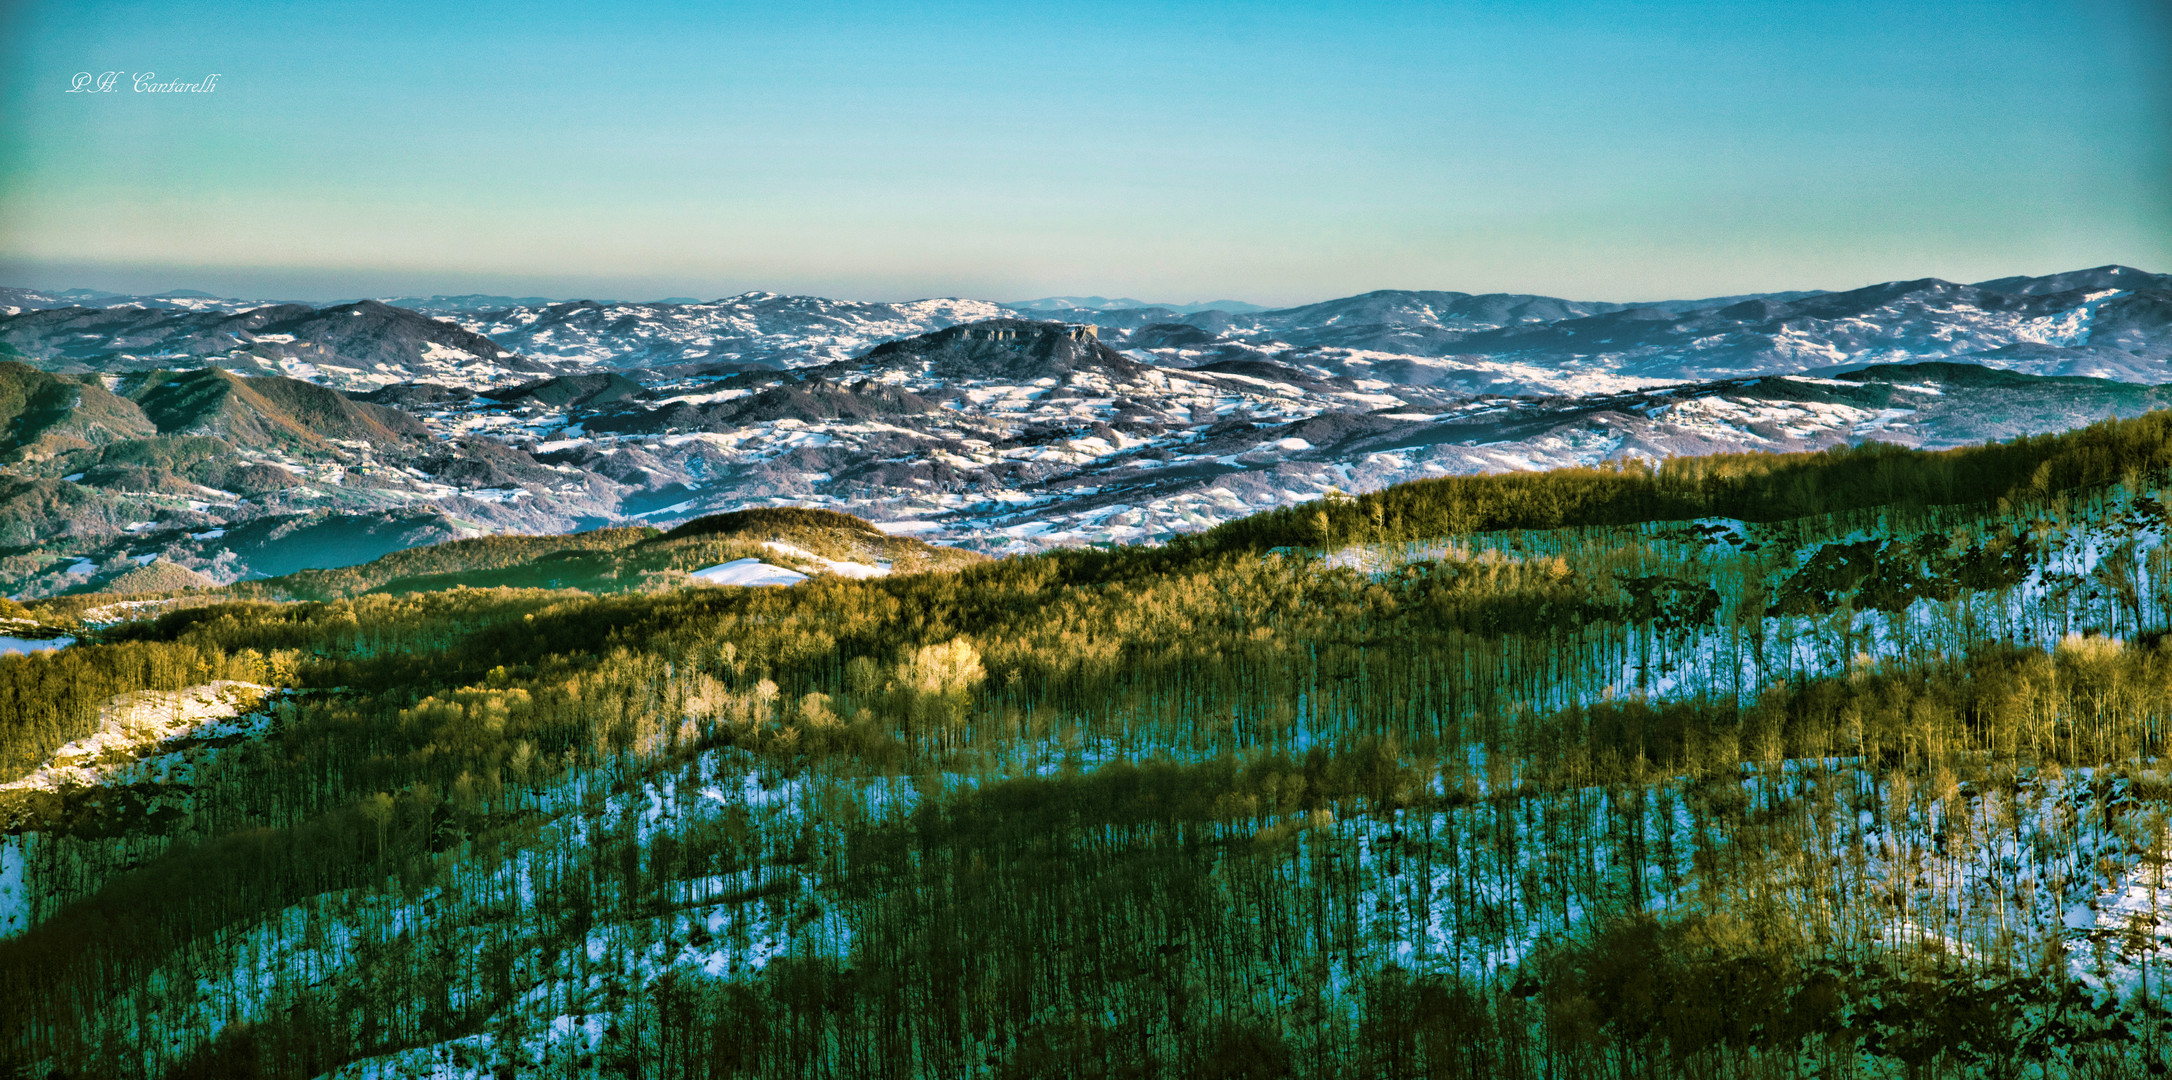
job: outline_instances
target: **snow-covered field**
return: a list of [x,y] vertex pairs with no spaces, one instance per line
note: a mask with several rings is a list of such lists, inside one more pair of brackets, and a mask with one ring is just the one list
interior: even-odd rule
[[748,557],[689,572],[689,577],[702,584],[732,586],[791,586],[807,580],[807,575],[765,563],[758,559]]

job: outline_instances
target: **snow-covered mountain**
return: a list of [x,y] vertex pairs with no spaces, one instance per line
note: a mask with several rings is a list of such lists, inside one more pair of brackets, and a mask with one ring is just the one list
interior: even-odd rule
[[683,365],[744,368],[779,368],[824,363],[863,351],[883,341],[1006,314],[1000,305],[978,300],[934,299],[895,303],[866,303],[752,292],[707,303],[602,303],[586,300],[455,314],[461,325],[518,353],[567,368],[659,369]]
[[99,373],[213,366],[244,373],[286,375],[346,390],[423,380],[474,386],[496,385],[554,372],[462,327],[406,309],[368,300],[319,308],[301,304],[269,304],[230,310],[220,307],[184,310],[127,303],[101,307],[65,306],[23,310],[0,318],[0,356],[15,356],[52,371]]
[[515,297],[492,294],[472,294],[444,295],[440,294],[423,297],[378,297],[379,302],[392,306],[401,307],[438,317],[461,315],[474,312],[494,311],[526,306],[545,306],[561,302],[547,297]]
[[1388,291],[1242,318],[1158,312],[1100,314],[1102,323],[1124,327],[1126,343],[1172,363],[1258,353],[1324,374],[1357,375],[1387,370],[1391,379],[1465,384],[1489,372],[1506,371],[1494,386],[1504,392],[1553,392],[1554,387],[1520,381],[1516,369],[1544,370],[1557,379],[1579,376],[1685,381],[1811,370],[1854,363],[1957,359],[2044,375],[2079,375],[2145,382],[2172,381],[2165,322],[2172,317],[2172,277],[2110,266],[2041,278],[2010,278],[1968,286],[1932,279],[1886,283],[1840,293],[1785,293],[1629,305],[1564,301],[1545,297]]
[[2015,276],[1974,283],[1976,288],[1988,291],[2027,295],[2046,295],[2080,290],[2087,291],[2115,290],[2172,291],[2172,275],[2150,273],[2119,265],[2106,265],[2098,267],[2038,277]]
[[1787,301],[1764,299],[1686,312],[1641,308],[1484,332],[1456,342],[1452,352],[1561,368],[1582,367],[1647,378],[1709,378],[1808,370],[1852,363],[1885,363],[1958,358],[2039,374],[2079,375],[2152,382],[2172,380],[2172,340],[2164,335],[2172,314],[2172,294],[2160,289],[2069,288],[2051,292],[2003,291],[1924,278]]
[[[1357,492],[1423,476],[1582,464],[1696,452],[1812,449],[1867,438],[1932,448],[2062,428],[2172,404],[2164,388],[2108,380],[2038,377],[1953,363],[1869,366],[1830,377],[1790,375],[1650,386],[1617,385],[1605,392],[1544,396],[1473,395],[1441,386],[1324,376],[1263,359],[1223,360],[1183,369],[1143,363],[1108,347],[1086,326],[1001,318],[888,343],[853,359],[800,369],[692,376],[635,390],[632,381],[563,377],[487,394],[406,399],[427,426],[450,439],[487,436],[527,449],[541,462],[596,473],[623,487],[621,515],[661,523],[744,506],[786,503],[837,508],[928,538],[994,550],[1053,543],[1157,538],[1338,489]],[[384,403],[407,387],[371,395]]]
[[[666,524],[714,511],[782,503],[835,507],[929,539],[988,550],[1167,536],[1273,506],[1425,476],[1709,452],[1810,449],[1869,438],[1932,448],[2053,430],[2162,407],[2172,375],[2172,279],[2117,266],[1968,285],[1925,279],[1832,293],[1789,293],[1632,305],[1520,295],[1385,291],[1279,311],[1067,310],[1069,321],[1034,319],[992,302],[948,298],[881,305],[755,292],[706,303],[529,302],[498,297],[435,297],[423,311],[376,302],[185,309],[124,298],[14,292],[14,313],[0,316],[0,357],[65,375],[37,400],[122,395],[73,426],[44,417],[10,445],[0,519],[20,524],[1,587],[66,584],[68,568],[156,556],[221,579],[288,568],[315,543],[326,560],[373,555],[386,544],[510,529],[557,530],[622,520]],[[312,382],[413,422],[417,437],[256,438],[251,431],[306,431],[336,409],[191,427],[157,410],[202,411],[204,401],[293,401]],[[297,381],[209,383],[148,374],[207,367]]]
[[47,291],[18,288],[0,287],[0,315],[13,315],[24,311],[74,307],[97,308],[140,308],[174,311],[233,311],[262,306],[264,302],[222,297],[194,290],[177,290],[154,295],[131,295],[84,289],[72,289]]
[[[565,301],[474,295],[344,304],[317,309],[167,294],[169,299],[7,291],[0,340],[34,363],[62,362],[92,371],[191,362],[294,374],[352,390],[422,380],[480,388],[593,369],[632,371],[642,378],[822,365],[855,356],[885,341],[1011,314],[1096,325],[1105,344],[1164,367],[1265,358],[1319,375],[1439,386],[1466,392],[1541,393],[1609,392],[1657,383],[1811,370],[1854,363],[1958,358],[2033,373],[2164,382],[2172,277],[2109,266],[2037,278],[2008,278],[1967,285],[1931,279],[1885,283],[1844,292],[1789,292],[1630,304],[1528,295],[1389,290],[1272,311],[1241,305],[1134,306],[1128,298],[1060,297],[1005,305],[965,298],[869,303],[755,292],[703,303]],[[453,336],[431,325],[445,322],[469,333]]]

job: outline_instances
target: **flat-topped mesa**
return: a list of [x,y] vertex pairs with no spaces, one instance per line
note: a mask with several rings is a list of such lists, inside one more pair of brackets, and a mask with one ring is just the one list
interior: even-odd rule
[[1062,378],[1088,369],[1116,378],[1129,378],[1146,368],[1100,342],[1096,325],[1008,318],[999,318],[965,324],[882,344],[869,351],[855,363],[868,366],[891,366],[920,359],[928,364],[928,374],[940,380],[994,379],[1024,382],[1042,378]]

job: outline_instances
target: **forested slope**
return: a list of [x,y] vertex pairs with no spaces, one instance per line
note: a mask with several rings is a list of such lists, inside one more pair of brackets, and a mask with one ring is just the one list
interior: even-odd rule
[[1321,546],[1363,540],[1403,540],[1509,529],[1544,529],[1718,517],[1764,522],[1889,506],[1908,508],[2022,499],[2151,475],[2172,467],[2172,412],[2154,412],[2138,418],[2106,421],[2070,432],[1942,451],[1921,451],[1872,442],[1802,454],[1733,454],[1670,459],[1653,468],[1632,460],[1615,467],[1448,477],[1409,483],[1350,499],[1282,508],[1217,526],[1203,538],[1208,547]]
[[430,588],[645,550],[768,551],[775,529],[861,529],[819,517],[751,517],[691,529],[449,544],[308,582],[318,600],[215,603],[102,630],[92,645],[0,661],[0,685],[36,720],[6,732],[12,770],[83,734],[82,702],[150,685],[235,677],[292,691],[210,756],[43,798],[3,849],[24,929],[0,940],[0,1054],[62,1075],[352,1075],[987,1076],[2134,1076],[2165,1068],[2160,880],[2172,819],[2165,722],[2172,713],[2172,557],[2164,546],[2172,428],[2157,415],[2049,439],[1928,456],[1886,449],[1427,483],[1257,518],[1165,547],[1067,551],[866,579],[820,575],[792,588]]
[[487,536],[409,549],[358,566],[297,572],[283,577],[240,583],[227,590],[239,597],[278,599],[327,599],[375,591],[422,592],[454,587],[567,588],[603,593],[683,587],[686,572],[741,557],[790,561],[795,551],[818,559],[888,565],[903,573],[954,568],[985,560],[975,553],[933,546],[912,538],[888,536],[864,520],[829,510],[783,508],[749,510],[694,519],[666,532],[643,526],[615,527],[559,536]]

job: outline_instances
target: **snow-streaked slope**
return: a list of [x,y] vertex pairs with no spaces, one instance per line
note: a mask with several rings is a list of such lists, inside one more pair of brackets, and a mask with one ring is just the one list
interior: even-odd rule
[[[582,436],[552,436],[553,456],[669,490],[659,521],[778,501],[828,506],[884,522],[905,522],[932,539],[999,550],[1076,542],[1154,539],[1337,490],[1363,491],[1427,476],[1578,465],[1685,453],[1806,450],[1869,438],[1931,449],[2055,429],[2172,404],[2158,389],[2094,380],[2042,380],[1958,364],[1872,368],[1838,377],[1781,376],[1558,398],[1462,397],[1432,388],[1326,379],[1268,362],[1175,370],[1139,365],[1072,343],[1076,355],[1003,360],[966,353],[904,351],[793,375],[740,376],[710,385],[734,388],[671,399],[652,411],[576,416],[541,412],[522,422],[538,434],[584,428]],[[910,390],[913,402],[846,416],[826,403],[870,401],[870,383]],[[1024,364],[1001,380],[967,377],[1006,363]],[[437,423],[480,424],[487,416],[449,413]],[[825,389],[829,378],[861,380],[851,392]],[[699,409],[672,404],[709,397]]]
[[[1430,476],[1711,452],[1807,450],[1865,438],[1932,448],[2055,430],[2163,406],[2172,306],[2159,275],[2108,268],[1966,285],[1927,279],[1832,293],[1782,293],[1636,305],[1501,294],[1384,291],[1277,311],[1076,310],[1072,324],[1013,319],[996,303],[948,298],[879,305],[756,292],[704,303],[529,302],[534,298],[432,297],[424,314],[378,303],[186,311],[76,295],[22,294],[45,307],[0,317],[0,337],[44,368],[90,372],[215,364],[340,386],[421,418],[439,453],[336,446],[315,457],[251,444],[236,454],[271,490],[196,490],[153,476],[119,480],[82,465],[52,471],[113,505],[33,573],[42,591],[69,586],[124,558],[162,557],[225,581],[257,569],[265,537],[247,522],[296,514],[440,515],[431,538],[506,530],[554,531],[624,520],[660,524],[747,506],[817,504],[989,550],[1166,537],[1274,506]],[[1949,366],[1856,371],[1929,356]]]
[[[1419,382],[1438,366],[1416,363],[1418,357],[1443,358],[1456,364],[1652,380],[1685,381],[1802,371],[1839,365],[1966,358],[1975,362],[2038,374],[2092,376],[2152,383],[2172,381],[2172,335],[2165,329],[2172,310],[2172,278],[2116,266],[2039,278],[2012,278],[1972,286],[1932,279],[1892,282],[1841,292],[1796,292],[1642,304],[1585,303],[1525,296],[1382,292],[1298,308],[1244,315],[1153,310],[1094,314],[1110,326],[1109,340],[1180,364],[1207,357],[1259,356],[1315,366],[1330,374],[1359,375],[1348,363],[1359,360],[1376,373],[1394,368],[1380,357],[1401,357],[1400,366]],[[1524,392],[1562,392],[1533,381]]]
[[839,360],[887,340],[1006,314],[999,305],[985,301],[943,298],[894,303],[865,303],[761,292],[754,292],[697,304],[569,302],[539,306],[525,305],[492,311],[455,313],[462,325],[524,355],[565,365],[633,369],[683,364],[791,367]]
[[365,390],[396,383],[425,382],[478,388],[522,381],[555,371],[452,323],[371,300],[320,308],[293,303],[231,308],[210,305],[188,311],[123,304],[102,308],[61,307],[0,314],[0,342],[48,370],[106,372],[214,366],[249,374],[283,375],[348,390]]
[[862,579],[886,576],[892,571],[889,562],[865,563],[827,559],[796,545],[780,541],[764,541],[765,546],[804,565],[811,565],[819,568],[826,573],[845,578]]
[[[2041,373],[2086,374],[2154,383],[2172,381],[2172,339],[2162,331],[2172,307],[2172,293],[2084,288],[2041,294],[1996,291],[1925,278],[1782,302],[1762,300],[1681,313],[1642,308],[1476,334],[1459,341],[1453,351],[1546,366],[1579,363],[1640,377],[1708,378],[1796,372],[1843,365],[1969,358],[1991,366],[2018,366]],[[2017,364],[2004,350],[2068,349],[2057,372]]]

